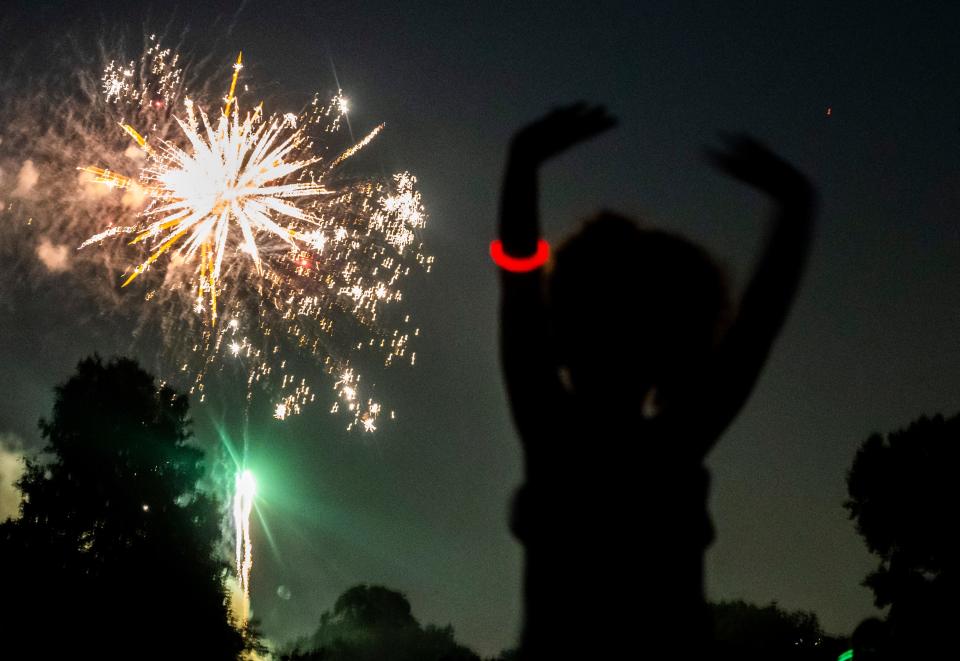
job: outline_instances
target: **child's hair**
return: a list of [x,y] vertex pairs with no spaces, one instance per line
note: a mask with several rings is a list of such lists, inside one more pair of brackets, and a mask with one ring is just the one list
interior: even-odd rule
[[681,237],[664,231],[644,229],[628,218],[609,212],[601,212],[557,248],[548,276],[548,306],[560,364],[591,379],[589,373],[616,372],[644,387],[663,384],[675,374],[680,379],[686,368],[699,363],[712,352],[725,327],[730,307],[725,275],[704,249]]

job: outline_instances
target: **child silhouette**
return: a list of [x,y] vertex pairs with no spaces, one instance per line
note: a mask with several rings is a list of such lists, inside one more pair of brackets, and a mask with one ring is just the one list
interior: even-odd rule
[[539,233],[537,170],[547,159],[614,126],[615,120],[602,108],[579,104],[558,109],[518,132],[511,143],[502,194],[499,250],[518,269],[502,271],[501,356],[511,409],[524,451],[526,481],[514,501],[512,529],[525,548],[525,615],[520,647],[521,658],[613,658],[631,650],[698,658],[709,650],[710,624],[703,597],[703,554],[714,536],[707,512],[708,478],[703,458],[746,402],[793,300],[808,252],[815,204],[815,191],[804,176],[752,138],[727,136],[724,150],[707,150],[716,168],[770,196],[776,207],[771,236],[735,314],[731,316],[725,279],[705,250],[676,235],[640,227],[619,215],[603,211],[560,246],[545,269],[522,257],[544,253]]

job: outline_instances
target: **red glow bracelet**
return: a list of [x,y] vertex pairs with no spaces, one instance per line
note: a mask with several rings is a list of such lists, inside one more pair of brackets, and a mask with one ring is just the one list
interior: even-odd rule
[[549,244],[541,237],[538,241],[536,251],[533,255],[525,257],[514,257],[506,254],[503,248],[502,241],[498,239],[491,242],[490,247],[490,254],[495,264],[506,271],[518,273],[533,271],[546,263],[549,257]]

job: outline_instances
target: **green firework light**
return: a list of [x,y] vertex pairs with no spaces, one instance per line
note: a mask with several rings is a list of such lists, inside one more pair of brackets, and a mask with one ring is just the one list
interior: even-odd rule
[[853,649],[849,649],[841,654],[836,661],[850,661],[853,657]]

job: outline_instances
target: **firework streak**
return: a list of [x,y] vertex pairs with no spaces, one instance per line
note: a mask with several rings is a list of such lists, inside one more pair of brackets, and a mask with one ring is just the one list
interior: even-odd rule
[[236,572],[243,600],[243,618],[245,622],[248,614],[250,572],[253,565],[253,550],[250,529],[250,519],[253,508],[253,503],[256,493],[256,483],[252,473],[247,469],[236,476],[233,504],[233,511],[235,535],[235,556]]

